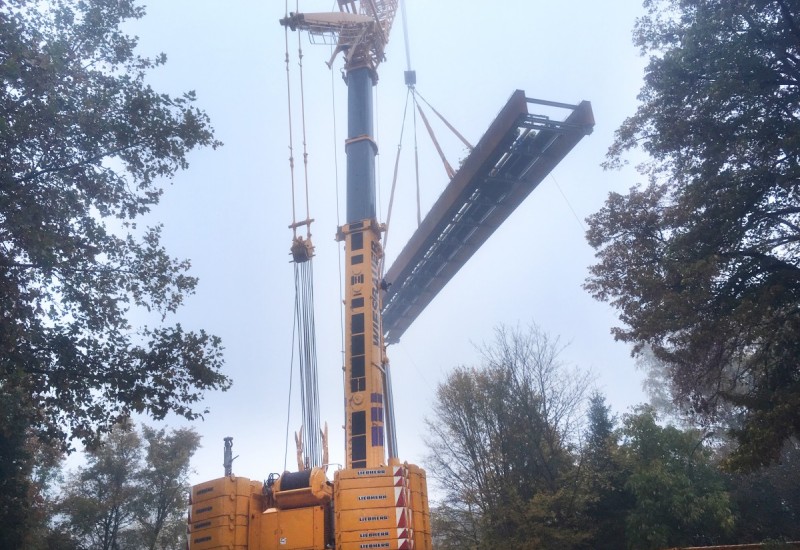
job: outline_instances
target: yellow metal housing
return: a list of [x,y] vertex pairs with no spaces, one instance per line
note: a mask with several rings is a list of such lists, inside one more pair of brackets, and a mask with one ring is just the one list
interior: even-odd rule
[[189,547],[193,550],[234,550],[255,548],[253,531],[263,511],[262,483],[244,478],[230,476],[217,479],[192,487],[189,516]]
[[355,469],[362,468],[376,468],[386,464],[384,418],[384,395],[382,366],[384,359],[380,314],[381,309],[380,268],[384,253],[380,244],[380,229],[374,220],[365,220],[340,227],[338,238],[345,241],[346,274],[345,281],[345,318],[346,326],[345,357],[345,397],[347,446],[346,453],[346,467]]

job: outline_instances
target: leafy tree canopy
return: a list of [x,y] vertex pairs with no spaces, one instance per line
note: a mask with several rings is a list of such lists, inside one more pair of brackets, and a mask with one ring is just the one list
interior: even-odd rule
[[711,451],[703,445],[705,435],[692,431],[682,431],[672,426],[660,427],[652,408],[644,407],[625,417],[622,433],[626,440],[622,450],[628,474],[625,486],[634,501],[626,516],[627,547],[645,550],[681,546],[697,546],[720,542],[733,529],[734,519],[721,473],[710,464]]
[[101,445],[87,452],[87,464],[71,473],[67,482],[62,488],[63,495],[57,506],[57,514],[54,522],[62,532],[71,535],[73,542],[90,549],[136,548],[154,550],[186,548],[186,504],[188,497],[188,478],[191,458],[199,446],[200,438],[193,429],[157,430],[143,425],[140,432],[135,431],[131,423],[117,424],[103,439]]
[[432,518],[438,530],[435,534],[437,548],[571,548],[586,538],[588,529],[577,524],[578,511],[583,508],[584,497],[573,454],[580,434],[583,406],[591,380],[589,375],[566,367],[557,359],[562,348],[557,341],[533,327],[527,330],[499,328],[494,342],[483,350],[484,365],[480,368],[457,367],[437,389],[433,418],[428,420],[430,456],[427,467],[444,492],[447,501],[435,510]]
[[755,466],[776,459],[786,439],[800,435],[800,251],[800,3],[795,0],[647,0],[648,13],[637,22],[634,41],[650,58],[637,112],[623,123],[609,152],[609,167],[619,163],[626,152],[640,146],[652,159],[640,168],[649,181],[625,195],[612,193],[603,208],[589,219],[588,240],[599,256],[585,287],[598,299],[609,301],[619,310],[623,326],[614,330],[617,338],[641,347],[648,345],[668,366],[678,400],[712,423],[720,405],[726,406],[728,425],[740,444],[730,463],[735,466]]
[[626,470],[621,464],[619,448],[620,436],[616,427],[616,420],[601,393],[596,391],[590,396],[587,414],[588,423],[580,458],[584,472],[587,506],[582,520],[590,528],[591,536],[578,548],[596,550],[614,550],[626,547],[625,516],[631,504],[632,498],[624,489],[626,478]]
[[[202,412],[195,407],[204,390],[226,388],[230,381],[219,372],[223,363],[219,339],[202,331],[190,332],[166,319],[194,289],[197,281],[187,273],[189,262],[171,257],[160,244],[160,227],[137,228],[136,220],[157,204],[164,184],[188,164],[187,155],[194,147],[217,146],[207,115],[196,107],[193,91],[175,98],[152,89],[146,80],[147,72],[165,63],[164,54],[151,59],[136,54],[137,40],[119,29],[124,22],[142,17],[145,11],[132,0],[50,1],[8,0],[0,4],[0,296],[0,391],[23,396],[15,405],[27,409],[32,428],[65,447],[73,436],[89,442],[119,419],[138,411],[160,419],[171,412],[193,419]],[[153,312],[162,321],[155,326],[132,326],[129,313],[136,310]],[[0,434],[9,431],[3,427],[9,415],[0,417]]]

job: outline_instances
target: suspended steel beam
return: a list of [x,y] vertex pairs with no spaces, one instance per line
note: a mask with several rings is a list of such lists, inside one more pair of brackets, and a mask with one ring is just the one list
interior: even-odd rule
[[[389,286],[384,297],[383,329],[387,343],[396,343],[410,325],[446,284],[489,237],[585,135],[592,133],[594,119],[590,103],[585,101],[575,105],[526,98],[523,91],[517,89],[457,172],[386,274],[385,279]],[[568,110],[569,114],[562,122],[528,112],[528,104]]]

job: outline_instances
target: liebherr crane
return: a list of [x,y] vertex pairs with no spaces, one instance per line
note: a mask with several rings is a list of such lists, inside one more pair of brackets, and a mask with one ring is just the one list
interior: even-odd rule
[[380,225],[376,217],[375,164],[377,146],[373,137],[372,91],[397,8],[397,0],[339,0],[340,13],[291,14],[280,22],[291,29],[334,38],[336,46],[333,57],[342,54],[348,93],[347,182],[347,222],[338,229],[337,238],[344,242],[346,267],[345,318],[345,349],[346,465],[329,481],[324,466],[271,476],[265,484],[232,475],[192,487],[189,543],[192,550],[231,548],[254,550],[393,549],[431,549],[431,541],[426,479],[422,468],[398,460],[391,417],[387,371],[388,367],[381,326],[381,306],[380,268],[383,257]]
[[[383,252],[381,240],[382,227],[376,218],[375,161],[377,146],[373,137],[372,94],[399,0],[338,0],[339,13],[292,13],[280,21],[286,27],[331,39],[335,47],[329,66],[341,53],[348,90],[347,189],[346,223],[337,229],[337,237],[345,246],[345,403],[346,465],[329,480],[324,465],[271,475],[265,483],[232,475],[230,441],[226,440],[225,477],[192,486],[189,525],[190,550],[335,550],[399,549],[431,550],[432,545],[425,471],[398,458],[393,422],[389,369],[384,340],[396,341],[414,319],[490,235],[595,125],[590,103],[584,101],[577,105],[530,99],[517,89],[452,179],[386,275],[387,283],[381,279]],[[527,112],[530,103],[571,112],[562,122]],[[296,262],[307,261],[314,248],[302,239],[292,252]]]

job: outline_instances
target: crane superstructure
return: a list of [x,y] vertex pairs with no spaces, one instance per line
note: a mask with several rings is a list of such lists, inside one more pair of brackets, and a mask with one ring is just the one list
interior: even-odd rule
[[[382,226],[376,216],[375,160],[377,145],[373,136],[373,91],[399,0],[338,0],[339,13],[291,13],[279,22],[289,29],[304,31],[334,47],[329,67],[341,53],[348,92],[347,179],[346,221],[336,232],[345,249],[344,338],[344,376],[346,464],[329,479],[326,464],[304,463],[298,438],[298,471],[271,474],[265,483],[232,475],[231,440],[225,441],[225,477],[192,486],[189,525],[190,550],[337,550],[400,549],[430,550],[432,546],[425,470],[399,460],[395,434],[389,364],[384,341],[395,342],[418,315],[492,233],[594,126],[591,103],[583,101],[576,105],[527,98],[522,90],[517,90],[457,171],[385,276],[388,282],[383,280]],[[296,263],[309,261],[314,252],[310,240],[295,239],[291,252]],[[528,112],[528,105],[570,112],[563,121]],[[413,87],[414,76],[409,67],[405,82]]]
[[[291,13],[280,22],[291,30],[301,30],[335,45],[329,67],[340,53],[344,58],[344,74],[348,89],[347,186],[346,222],[337,230],[337,238],[345,244],[345,407],[346,467],[335,472],[333,482],[328,479],[326,465],[273,475],[264,483],[230,475],[192,487],[189,527],[190,549],[304,550],[431,549],[430,523],[425,473],[421,468],[398,460],[391,404],[391,391],[381,321],[381,268],[383,260],[380,225],[376,217],[375,162],[377,147],[373,134],[373,90],[397,7],[397,0],[338,0],[339,13]],[[304,254],[294,254],[295,261],[306,261]]]

